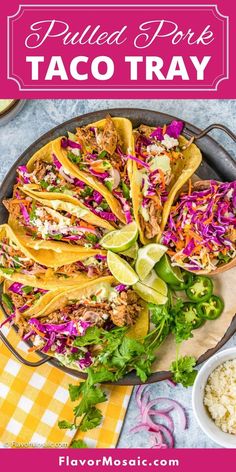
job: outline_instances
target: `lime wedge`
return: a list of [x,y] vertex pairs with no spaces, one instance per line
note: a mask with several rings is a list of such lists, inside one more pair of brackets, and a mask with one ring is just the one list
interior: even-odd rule
[[107,256],[107,261],[108,267],[113,276],[122,284],[128,285],[132,285],[136,283],[138,281],[138,277],[136,273],[128,263],[128,262],[116,254],[110,251],[108,251]]
[[118,252],[126,251],[133,246],[136,241],[138,237],[138,228],[136,222],[133,222],[123,227],[121,230],[111,231],[104,236],[100,241],[100,245],[106,249],[106,250],[110,250],[117,253]]
[[177,285],[183,282],[183,276],[181,271],[179,267],[174,267],[171,265],[170,258],[166,255],[168,254],[164,254],[164,255],[155,266],[155,270],[158,276],[167,283],[170,284],[177,284]]
[[132,286],[134,290],[144,301],[158,305],[162,305],[167,303],[168,299],[168,297],[158,292],[152,288],[147,286],[140,282],[138,282]]
[[142,281],[143,284],[149,287],[158,292],[164,296],[167,296],[168,290],[168,288],[165,282],[156,274],[154,270],[152,270],[148,276]]
[[139,247],[137,242],[128,249],[125,251],[121,251],[123,252],[119,253],[125,256],[135,260],[137,259]]
[[149,244],[139,249],[138,254],[138,255],[135,267],[137,273],[139,277],[142,281],[146,278],[151,271],[155,265],[161,258],[166,251],[167,251],[167,247],[160,244],[156,244],[152,243],[154,244]]

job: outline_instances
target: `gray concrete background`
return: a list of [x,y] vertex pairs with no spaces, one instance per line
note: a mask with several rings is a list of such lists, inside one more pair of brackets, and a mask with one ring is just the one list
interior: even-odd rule
[[[28,146],[46,132],[62,122],[79,115],[100,109],[122,107],[132,107],[151,109],[171,114],[190,122],[198,127],[203,128],[214,122],[223,123],[236,132],[236,100],[230,100],[101,100],[33,100],[28,102],[17,117],[5,126],[0,127],[1,158],[0,171],[0,181],[2,181],[5,175],[17,158]],[[182,433],[176,417],[175,447],[180,448],[208,448],[218,446],[208,439],[198,426],[192,412],[191,401],[191,388],[185,389],[180,386],[173,388],[165,382],[159,382],[148,387],[152,399],[163,395],[177,400],[185,407],[188,417],[188,429]],[[137,423],[137,408],[133,394],[128,410],[123,430],[120,439],[118,447],[128,448],[141,447],[149,447],[148,437],[146,433],[130,434],[129,429]],[[236,146],[228,137],[218,131],[214,131],[212,135],[221,142],[232,156],[236,157]],[[236,334],[227,344],[224,348],[236,345]]]

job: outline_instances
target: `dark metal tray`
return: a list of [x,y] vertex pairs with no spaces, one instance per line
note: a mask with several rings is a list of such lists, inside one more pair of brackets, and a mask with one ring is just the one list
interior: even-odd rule
[[[8,215],[6,210],[2,203],[2,199],[11,197],[16,174],[16,168],[20,165],[25,165],[34,153],[48,142],[64,134],[68,131],[73,131],[78,126],[83,126],[92,122],[97,121],[105,117],[109,113],[113,116],[127,117],[131,120],[134,127],[138,127],[142,123],[153,126],[158,125],[162,126],[174,119],[181,119],[167,114],[149,110],[132,108],[120,108],[116,109],[108,109],[83,115],[72,119],[64,123],[49,131],[36,141],[22,154],[9,171],[2,184],[0,190],[0,224],[7,222]],[[202,131],[186,121],[183,134],[188,138],[194,136],[198,146],[202,152],[203,156],[203,161],[198,171],[199,177],[203,179],[216,179],[224,181],[231,181],[236,180],[236,163],[227,151],[215,140],[207,135],[211,130],[216,128],[221,130],[226,133],[236,142],[236,137],[233,132],[224,126],[219,124],[214,124]],[[32,363],[22,358],[12,345],[8,341],[0,331],[0,338],[7,346],[20,362],[33,367],[36,367],[46,362],[70,374],[83,379],[86,375],[63,366],[57,360],[40,353],[38,362]],[[236,315],[221,341],[214,348],[209,350],[198,359],[198,364],[206,360],[225,344],[236,331]],[[116,383],[123,385],[135,385],[140,383],[139,379],[132,371],[123,379]],[[151,375],[147,382],[150,383],[166,379],[171,377],[170,372],[156,372]]]

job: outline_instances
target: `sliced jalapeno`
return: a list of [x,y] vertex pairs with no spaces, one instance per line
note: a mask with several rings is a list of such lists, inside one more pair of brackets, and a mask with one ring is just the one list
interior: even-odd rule
[[199,315],[198,307],[196,304],[189,302],[185,302],[181,311],[182,311],[182,315],[184,316],[186,323],[191,323],[193,327],[193,329],[196,329],[200,327],[205,323],[205,319]]
[[208,301],[202,302],[198,304],[198,308],[199,314],[203,319],[212,320],[214,320],[218,318],[222,313],[224,309],[224,304],[223,300],[219,296],[213,295],[212,295]]
[[193,284],[186,289],[186,293],[188,297],[191,301],[196,303],[201,302],[203,302],[209,300],[212,295],[213,291],[213,284],[212,280],[208,277],[204,276],[199,276],[199,275],[194,278]]
[[194,279],[194,275],[191,273],[186,271],[182,271],[182,275],[184,280],[182,283],[181,281],[179,285],[171,285],[171,289],[175,291],[181,291],[185,290],[190,287],[193,283]]

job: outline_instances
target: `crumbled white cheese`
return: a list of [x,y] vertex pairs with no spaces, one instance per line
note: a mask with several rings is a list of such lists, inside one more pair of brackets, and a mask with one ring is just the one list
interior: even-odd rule
[[42,338],[37,334],[34,339],[34,342],[33,342],[36,347],[37,345],[37,347],[41,345],[42,343]]
[[165,151],[163,147],[161,146],[156,145],[158,144],[152,144],[147,146],[147,150],[148,154],[156,155],[160,155],[161,154]]
[[55,178],[55,174],[52,172],[50,172],[46,175],[45,175],[43,180],[46,182],[50,182],[54,180]]
[[61,217],[61,219],[58,218],[58,222],[55,221],[51,222],[43,218],[47,217],[47,214],[52,214],[56,220],[56,215],[54,214],[54,210],[38,207],[37,207],[35,211],[36,216],[31,222],[38,230],[41,234],[44,239],[48,234],[66,234],[68,233],[68,229],[71,225],[70,223],[70,219],[66,217]]
[[161,141],[161,144],[164,145],[167,150],[169,150],[174,147],[179,145],[179,143],[177,139],[171,137],[167,134],[164,135],[164,140]]
[[223,431],[232,434],[236,434],[236,359],[224,362],[224,363],[216,368],[209,377],[205,388],[204,403],[216,425]]
[[[70,151],[76,156],[80,156],[80,149],[78,148],[70,148]],[[65,172],[65,169],[64,170]]]

